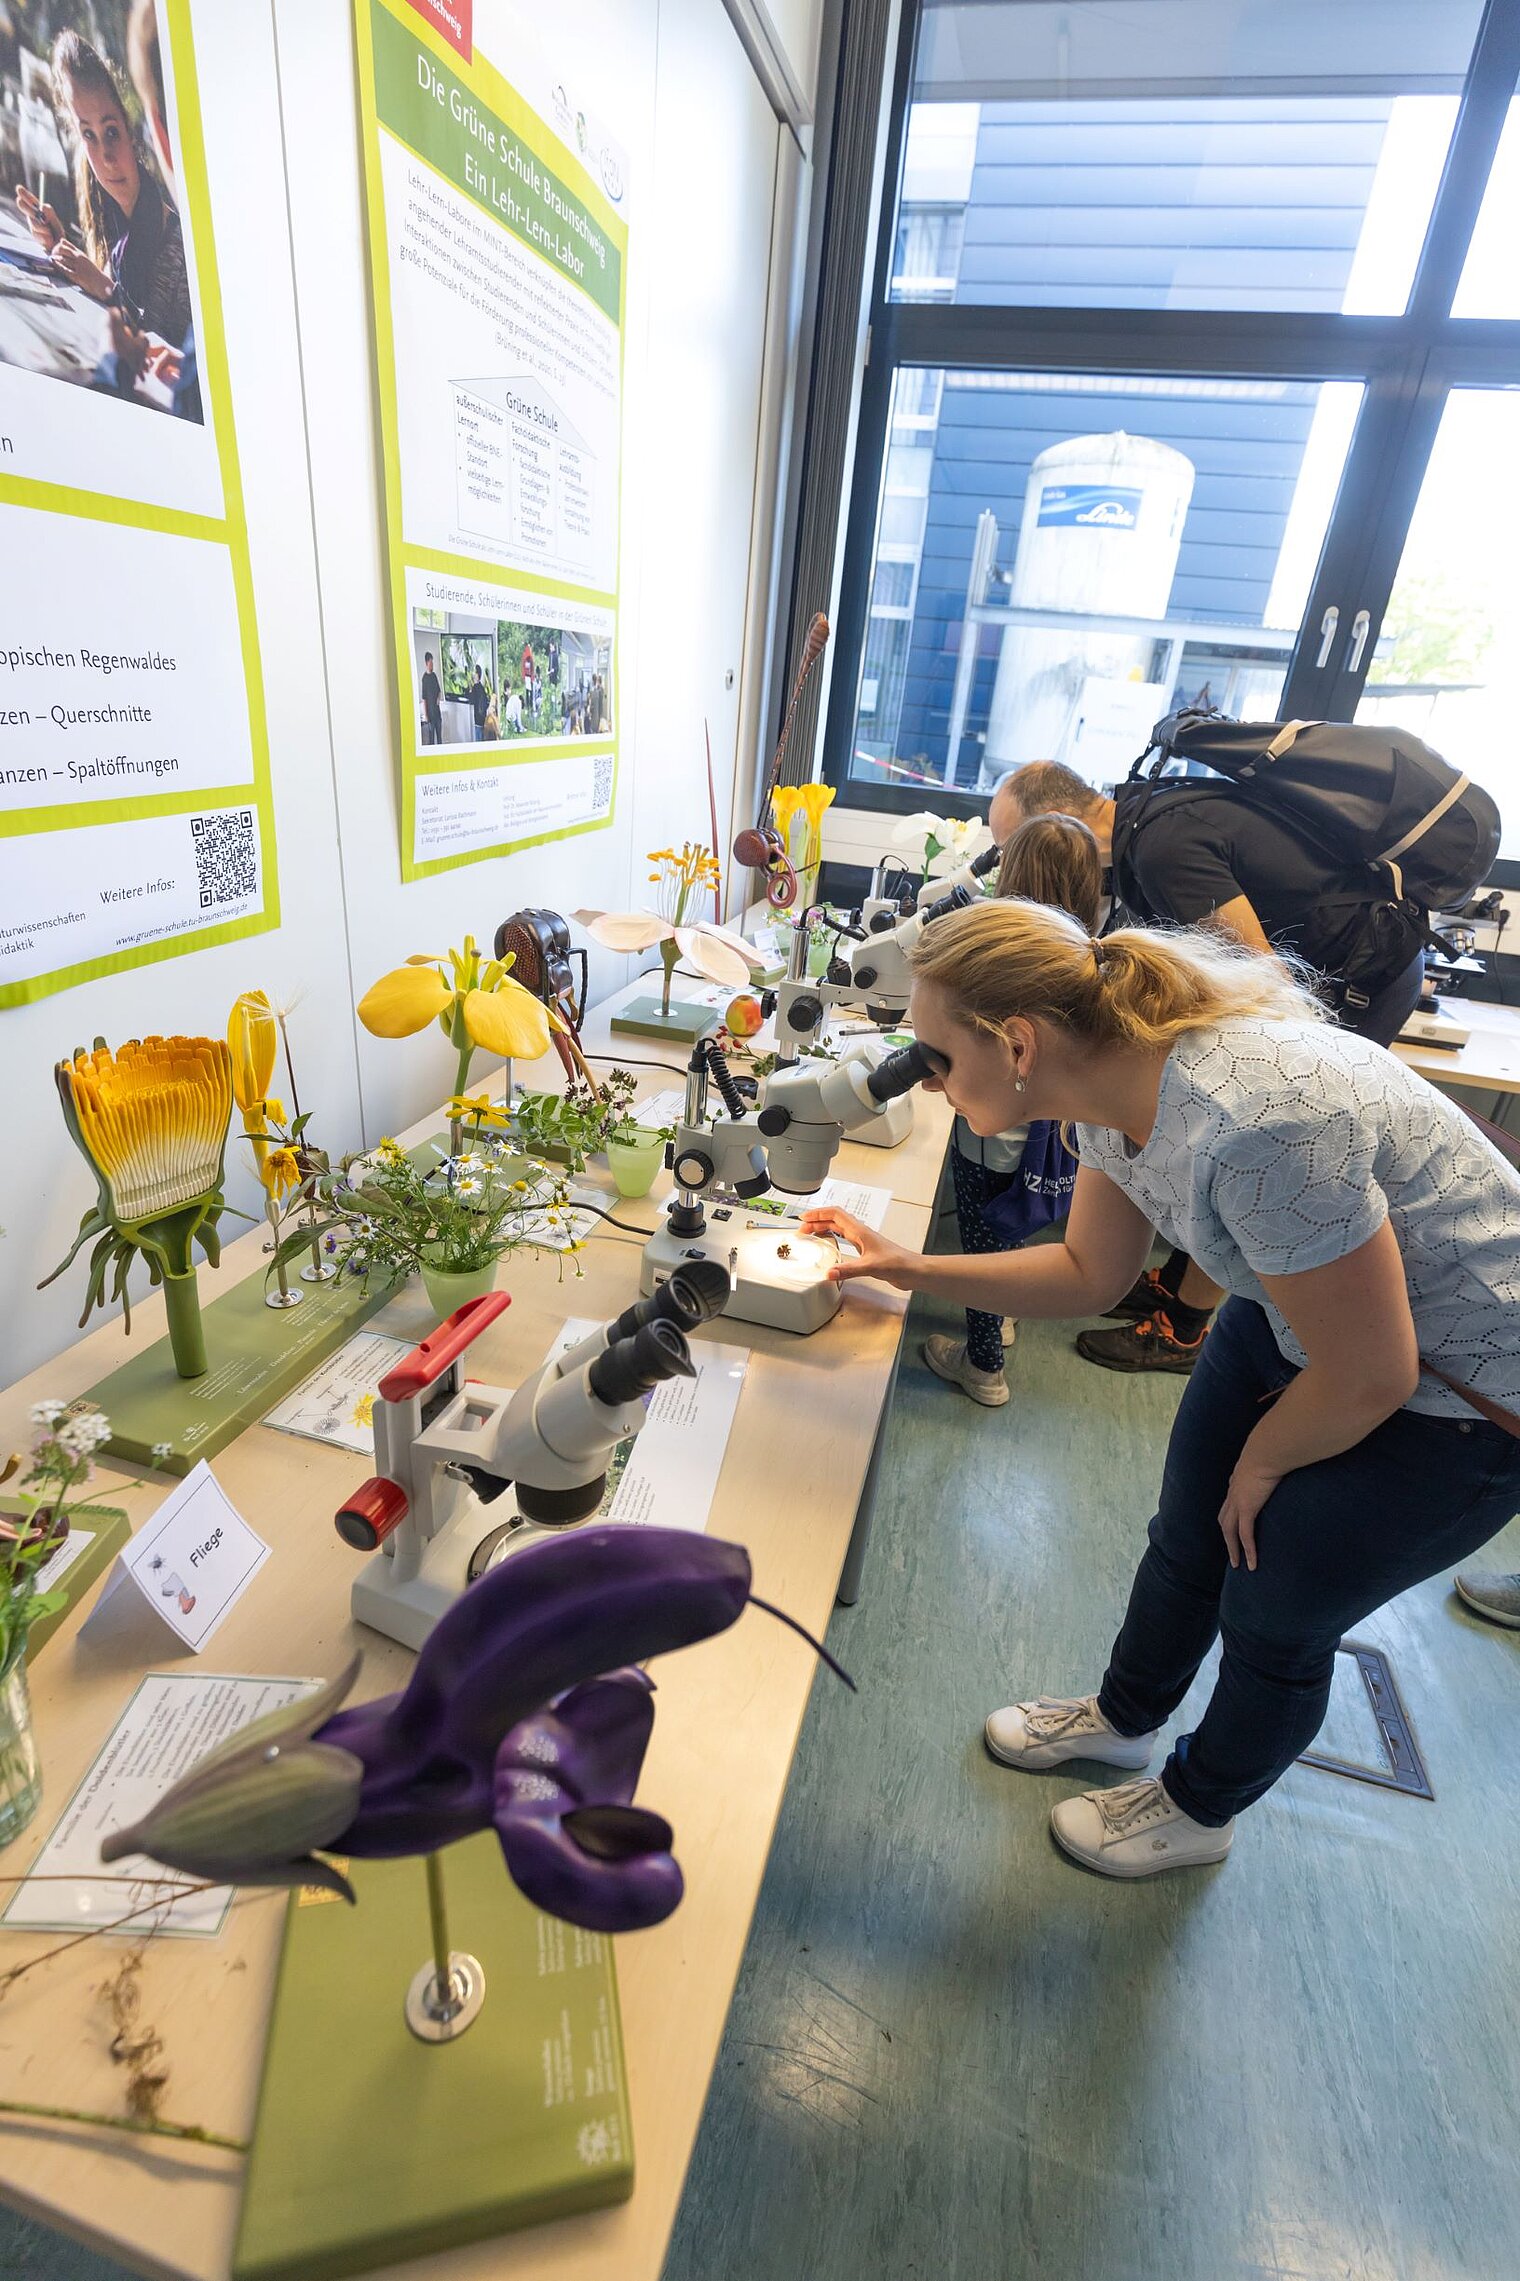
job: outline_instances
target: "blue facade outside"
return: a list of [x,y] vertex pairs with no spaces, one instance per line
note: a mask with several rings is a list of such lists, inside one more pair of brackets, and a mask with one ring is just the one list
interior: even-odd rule
[[[1020,306],[1340,310],[1390,109],[1386,99],[1335,101],[1223,101],[1189,106],[1185,125],[1166,104],[984,104],[954,299],[1009,305],[1009,355],[1016,355]],[[1187,454],[1197,472],[1171,596],[1170,614],[1261,626],[1317,396],[1315,383],[947,372],[941,399],[895,753],[942,771],[972,541],[979,512],[989,507],[999,519],[998,569],[1012,565],[1030,463],[1049,443],[1119,429],[1159,439]],[[958,778],[975,782],[996,667],[998,629],[984,628]]]

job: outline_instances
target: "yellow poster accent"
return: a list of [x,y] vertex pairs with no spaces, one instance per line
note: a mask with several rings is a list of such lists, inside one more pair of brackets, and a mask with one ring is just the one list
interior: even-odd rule
[[160,0],[128,40],[133,0],[80,0],[78,26],[58,33],[50,62],[23,54],[21,192],[0,196],[0,1009],[103,975],[270,928],[279,922],[275,837],[260,659],[187,0]]
[[401,762],[401,873],[408,879],[610,825],[616,793],[619,698],[617,652],[620,448],[628,222],[627,158],[576,99],[573,81],[548,78],[525,20],[512,10],[511,79],[474,42],[468,5],[447,12],[453,38],[439,33],[437,0],[355,0]]

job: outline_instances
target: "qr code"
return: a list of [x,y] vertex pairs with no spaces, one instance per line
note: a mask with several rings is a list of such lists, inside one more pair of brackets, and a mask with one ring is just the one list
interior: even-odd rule
[[593,813],[599,815],[607,813],[611,807],[613,790],[614,760],[611,754],[596,757],[594,767],[591,804]]
[[257,891],[257,837],[253,810],[246,808],[191,818],[192,842],[197,866],[200,908],[251,898]]

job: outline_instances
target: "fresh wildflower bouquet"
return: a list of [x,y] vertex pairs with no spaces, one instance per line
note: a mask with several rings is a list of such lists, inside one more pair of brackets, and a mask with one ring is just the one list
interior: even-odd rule
[[64,1591],[37,1591],[38,1573],[68,1537],[71,1512],[80,1510],[82,1501],[70,1495],[92,1478],[94,1453],[111,1435],[109,1420],[93,1406],[67,1413],[64,1403],[51,1399],[33,1407],[31,1421],[40,1431],[27,1461],[13,1456],[0,1469],[0,1482],[18,1475],[22,1515],[0,1518],[0,1673],[6,1672],[23,1649],[32,1624],[67,1604]]
[[514,1248],[554,1249],[553,1237],[569,1224],[569,1194],[560,1173],[541,1163],[510,1154],[507,1139],[475,1128],[459,1154],[436,1148],[437,1164],[420,1166],[391,1138],[383,1139],[371,1155],[346,1157],[338,1168],[315,1177],[315,1219],[286,1236],[275,1250],[275,1267],[317,1240],[344,1276],[395,1282],[425,1271],[459,1276],[481,1272]]

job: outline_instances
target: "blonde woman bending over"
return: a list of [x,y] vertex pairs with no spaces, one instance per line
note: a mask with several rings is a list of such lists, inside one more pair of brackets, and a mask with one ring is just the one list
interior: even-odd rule
[[911,1021],[941,1089],[975,1133],[994,1134],[1027,1117],[1076,1124],[1081,1162],[1064,1243],[1007,1255],[917,1257],[834,1209],[809,1214],[805,1227],[846,1237],[858,1250],[835,1270],[1024,1319],[1099,1315],[1132,1285],[1157,1230],[1231,1294],[1188,1385],[1171,1434],[1157,1510],[1105,1676],[1094,1696],[1021,1701],[988,1717],[985,1741],[1000,1763],[1030,1771],[1082,1759],[1141,1773],[1217,1635],[1223,1635],[1219,1678],[1197,1729],[1177,1740],[1160,1774],[1062,1800],[1051,1820],[1066,1853],[1109,1876],[1133,1878],[1225,1857],[1238,1813],[1269,1789],[1309,1744],[1324,1718],[1339,1637],[1388,1599],[1475,1551],[1520,1507],[1520,1422],[1520,1178],[1457,1108],[1379,1046],[1330,1025],[1284,967],[1202,934],[1123,930],[1098,942],[1063,912],[1007,900],[949,915],[926,930],[916,954]]

